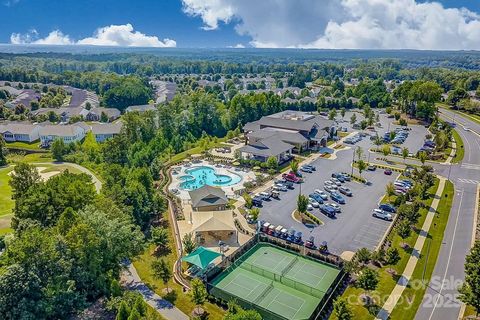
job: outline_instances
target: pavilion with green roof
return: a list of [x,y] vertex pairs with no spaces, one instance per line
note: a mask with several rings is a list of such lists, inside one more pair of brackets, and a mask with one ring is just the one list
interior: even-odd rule
[[202,246],[200,246],[195,250],[188,255],[184,257],[182,257],[182,261],[184,261],[192,264],[197,266],[203,270],[204,269],[213,261],[220,256],[222,256],[222,254],[218,252],[206,248]]

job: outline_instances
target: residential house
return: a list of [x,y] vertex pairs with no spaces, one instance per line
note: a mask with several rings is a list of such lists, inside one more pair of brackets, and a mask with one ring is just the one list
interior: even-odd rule
[[42,146],[49,146],[53,141],[57,139],[62,139],[66,145],[67,144],[75,142],[80,141],[84,138],[86,134],[90,129],[90,127],[83,123],[75,123],[77,124],[65,125],[48,125],[40,126],[39,134]]
[[105,114],[109,122],[111,122],[119,118],[121,114],[120,110],[113,108],[96,107],[89,110],[87,109],[83,109],[80,113],[85,121],[101,121],[102,119],[102,114]]
[[115,123],[99,123],[91,124],[90,126],[91,130],[94,135],[97,142],[103,142],[107,140],[120,133],[122,126],[122,122],[119,122]]
[[3,137],[6,142],[15,142],[17,141],[30,143],[39,139],[39,131],[40,127],[29,123],[19,122],[9,122],[5,123],[0,123],[0,133]]
[[208,185],[204,185],[203,187],[190,191],[189,192],[190,197],[193,211],[218,211],[225,210],[227,206],[228,200],[226,196],[224,191],[220,188],[214,187]]
[[154,107],[156,106],[147,104],[148,105],[142,105],[130,106],[126,108],[125,112],[134,112],[134,111],[142,113],[145,112],[155,110],[157,109]]

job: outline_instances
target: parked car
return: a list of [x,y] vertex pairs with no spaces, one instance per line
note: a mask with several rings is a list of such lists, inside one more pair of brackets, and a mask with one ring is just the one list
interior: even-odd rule
[[294,183],[290,181],[288,181],[284,179],[281,183],[287,187],[289,189],[294,189]]
[[330,181],[331,181],[336,185],[340,187],[342,185],[341,181],[338,180],[340,179],[335,178],[331,178]]
[[310,206],[311,204],[313,208],[318,208],[320,204],[315,199],[311,198],[308,199]]
[[306,165],[304,165],[304,167],[308,167],[309,168],[313,171],[316,171],[316,167],[314,165],[308,164]]
[[310,236],[308,240],[305,243],[305,247],[306,247],[310,249],[315,249],[316,247],[314,243],[314,237],[312,236]]
[[337,190],[332,187],[334,186],[326,185],[325,184],[324,189],[325,191],[331,194],[331,193],[336,191]]
[[386,169],[384,172],[385,175],[392,175],[393,171],[390,169]]
[[384,211],[392,213],[396,213],[396,209],[393,205],[389,204],[382,204],[379,206],[379,210],[380,209]]
[[325,205],[321,205],[320,207],[320,211],[327,216],[331,218],[335,218],[336,216],[336,210],[332,207]]
[[313,205],[309,203],[307,206],[307,210],[310,211],[312,211],[314,209]]
[[280,195],[279,191],[275,190],[274,189],[271,193],[272,198],[277,199],[281,198],[280,197]]
[[317,193],[323,200],[327,200],[328,198],[328,194],[324,191],[319,189],[315,189],[314,193]]
[[388,221],[392,221],[392,216],[391,214],[380,209],[374,209],[372,213],[373,218],[374,217]]
[[374,165],[369,165],[367,168],[368,171],[375,171],[376,170],[376,166]]
[[256,196],[252,198],[252,202],[253,206],[260,207],[262,206],[263,200],[261,197],[257,196]]
[[279,184],[275,184],[273,187],[273,190],[278,191],[282,191],[286,192],[287,191],[287,187],[285,185],[281,184],[277,183]]
[[345,204],[346,203],[344,197],[340,194],[337,192],[333,192],[330,194],[330,198],[334,201],[341,204]]
[[290,173],[286,174],[286,173],[281,176],[287,181],[289,181],[295,183],[300,183],[301,181],[301,179],[294,174],[292,173]]
[[269,193],[265,192],[261,192],[257,195],[260,197],[264,200],[266,201],[270,200],[271,195]]
[[346,181],[351,181],[351,178],[349,174],[347,173],[342,173],[344,172],[340,173],[343,177],[345,180]]
[[310,168],[305,166],[301,166],[300,169],[302,171],[307,173],[311,173],[314,171]]
[[341,212],[341,208],[338,204],[334,203],[329,203],[326,205],[335,209],[335,212],[339,213]]
[[346,187],[343,186],[339,188],[339,192],[349,197],[353,196],[353,195],[350,189]]
[[338,188],[338,186],[332,181],[328,180],[324,182],[324,185],[327,186],[331,187],[332,189],[337,190]]
[[313,199],[320,204],[323,204],[324,203],[324,199],[317,193],[314,192],[314,193],[309,194],[309,198],[312,198]]

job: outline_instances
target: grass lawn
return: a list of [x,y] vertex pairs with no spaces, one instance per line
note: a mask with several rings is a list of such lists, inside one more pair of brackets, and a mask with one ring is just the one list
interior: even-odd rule
[[456,130],[452,130],[452,135],[455,141],[456,145],[456,153],[452,161],[452,163],[458,163],[462,161],[464,157],[464,144],[460,136]]
[[[162,290],[166,287],[161,280],[154,279],[151,273],[150,265],[156,258],[154,254],[154,246],[152,245],[147,248],[144,253],[135,259],[133,263],[142,281],[159,295],[172,302],[178,308],[188,315],[190,316],[195,306],[191,301],[189,295],[188,295],[182,291],[182,287],[173,281],[173,279],[169,281],[168,286],[174,290],[173,293],[166,297]],[[209,313],[208,320],[222,320],[225,313],[222,309],[215,305],[208,302],[206,302],[203,308]],[[172,267],[177,258],[174,248],[173,235],[170,235],[170,247],[168,251],[160,254],[158,258],[165,259]]]
[[39,141],[31,142],[32,143],[25,142],[21,142],[18,141],[14,142],[7,142],[6,145],[7,148],[23,149],[28,150],[43,150],[44,152],[48,152],[44,149],[42,149],[39,147],[40,143]]
[[[392,247],[398,248],[401,257],[399,261],[396,265],[387,265],[382,267],[377,270],[379,275],[379,283],[377,289],[369,294],[373,297],[380,297],[385,300],[388,297],[398,281],[399,275],[401,275],[411,255],[412,248],[413,248],[418,237],[418,233],[412,230],[411,234],[408,238],[403,239],[393,230],[389,237],[392,243]],[[383,302],[379,301],[375,301],[377,306],[373,308],[371,312],[365,307],[361,301],[360,296],[365,293],[363,289],[357,288],[354,286],[348,286],[342,296],[350,302],[349,306],[353,313],[354,313],[355,319],[374,319]],[[429,208],[433,200],[433,196],[438,187],[439,182],[436,178],[435,185],[428,190],[430,197],[424,201],[426,206]],[[421,209],[419,221],[417,222],[416,227],[420,229],[426,219],[427,209]],[[402,243],[408,244],[408,249],[403,249],[401,246]],[[393,275],[388,272],[389,268],[395,271],[396,275]],[[330,319],[337,319],[333,313]]]
[[10,179],[9,173],[13,170],[13,167],[8,167],[0,169],[0,217],[10,214],[12,209],[14,206],[14,202],[11,198],[11,188],[8,183]]
[[[429,235],[427,241],[422,249],[421,256],[415,268],[414,272],[410,281],[415,280],[429,282],[435,266],[442,242],[450,211],[452,204],[454,193],[454,189],[453,185],[450,181],[446,181],[445,188],[438,206],[436,215],[432,223],[434,223],[430,229]],[[407,286],[402,295],[403,299],[400,299],[397,305],[390,316],[390,319],[414,319],[416,313],[422,301],[426,290],[426,286],[420,289]]]
[[10,162],[26,162],[30,163],[39,162],[52,162],[53,160],[51,153],[34,153],[25,155],[23,154],[18,154],[14,153],[7,156],[7,160]]

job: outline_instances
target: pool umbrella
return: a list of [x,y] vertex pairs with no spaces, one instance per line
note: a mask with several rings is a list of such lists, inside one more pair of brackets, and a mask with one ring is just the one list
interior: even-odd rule
[[240,164],[240,162],[236,161],[237,162],[233,162],[234,167],[235,166],[239,166]]
[[182,258],[182,260],[195,265],[201,268],[201,269],[205,269],[210,263],[218,257],[223,255],[215,251],[205,248],[201,246],[194,251],[188,255]]

